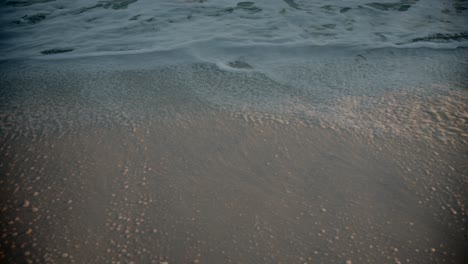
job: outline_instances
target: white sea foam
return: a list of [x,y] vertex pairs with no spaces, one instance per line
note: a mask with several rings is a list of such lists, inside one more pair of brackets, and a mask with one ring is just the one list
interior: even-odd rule
[[364,48],[391,47],[405,47],[452,48],[468,46],[468,18],[466,10],[468,5],[465,1],[441,0],[396,0],[384,1],[374,0],[328,1],[286,0],[282,1],[258,0],[251,2],[240,2],[224,0],[210,1],[170,0],[82,0],[78,1],[66,0],[49,1],[41,0],[26,0],[16,1],[9,0],[0,2],[0,58],[5,59],[41,56],[60,53],[67,56],[117,54],[169,50],[182,47],[189,47],[196,53],[196,47],[208,48],[219,43],[235,44],[239,46],[265,45],[320,46],[346,46]]

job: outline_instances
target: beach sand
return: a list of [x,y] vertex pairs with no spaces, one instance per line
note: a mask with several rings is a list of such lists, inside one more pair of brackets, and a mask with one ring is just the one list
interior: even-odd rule
[[[200,64],[134,69],[73,70],[70,65],[52,61],[2,66],[0,171],[1,221],[2,238],[0,255],[2,262],[99,263],[107,262],[136,263],[460,263],[466,262],[467,235],[467,131],[466,84],[460,76],[466,70],[463,58],[448,67],[438,65],[440,84],[430,88],[424,79],[419,87],[387,89],[370,94],[365,89],[355,94],[316,92],[321,102],[303,100],[300,90],[288,90],[262,74],[235,72],[227,73],[213,65]],[[371,64],[380,62],[377,56],[365,59]],[[349,79],[341,85],[353,87]],[[210,80],[224,89],[216,90]],[[201,84],[195,87],[189,80]]]

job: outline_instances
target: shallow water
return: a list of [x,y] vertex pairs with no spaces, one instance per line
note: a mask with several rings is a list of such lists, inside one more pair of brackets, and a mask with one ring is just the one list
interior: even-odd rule
[[350,50],[297,48],[291,49],[220,47],[195,53],[184,50],[136,55],[91,57],[74,59],[5,61],[0,65],[0,133],[2,221],[1,257],[3,261],[65,262],[92,263],[119,261],[123,262],[216,263],[238,262],[249,263],[289,262],[294,263],[415,263],[462,263],[466,260],[467,232],[466,228],[467,184],[466,150],[467,146],[467,53],[466,49],[448,50],[411,49]]

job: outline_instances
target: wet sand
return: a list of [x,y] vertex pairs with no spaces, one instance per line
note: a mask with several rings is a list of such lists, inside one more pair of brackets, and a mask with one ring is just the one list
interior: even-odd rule
[[[131,263],[464,263],[468,241],[466,209],[467,204],[466,127],[466,91],[458,87],[384,91],[372,96],[342,96],[325,101],[324,108],[337,110],[333,115],[324,110],[306,116],[291,112],[247,105],[232,106],[250,90],[230,91],[230,96],[222,95],[229,102],[228,107],[213,103],[212,98],[196,89],[188,89],[178,82],[177,70],[165,68],[71,74],[49,66],[43,68],[28,66],[28,73],[19,75],[3,72],[1,102],[0,188],[2,204],[0,256],[3,262],[90,263],[114,262]],[[248,86],[255,80],[248,76],[243,84]],[[218,74],[208,78],[228,78]]]

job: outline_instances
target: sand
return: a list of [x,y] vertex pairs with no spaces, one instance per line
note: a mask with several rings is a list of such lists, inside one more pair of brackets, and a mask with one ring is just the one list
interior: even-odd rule
[[[341,92],[315,100],[301,100],[314,94],[314,89],[303,96],[298,89],[288,90],[270,78],[250,72],[227,72],[210,64],[190,64],[129,69],[75,70],[72,66],[80,63],[72,62],[44,62],[3,64],[1,102],[0,188],[2,204],[0,257],[3,262],[150,263],[460,263],[466,262],[467,234],[467,172],[466,159],[467,133],[466,84],[460,74],[463,70],[438,65],[441,75],[438,85],[425,85],[378,90],[369,94],[365,88],[352,94]],[[206,87],[200,78],[219,84]],[[187,69],[198,73],[188,79]],[[455,65],[464,65],[462,57]],[[13,65],[21,71],[13,74]],[[353,86],[349,79],[344,85]]]

